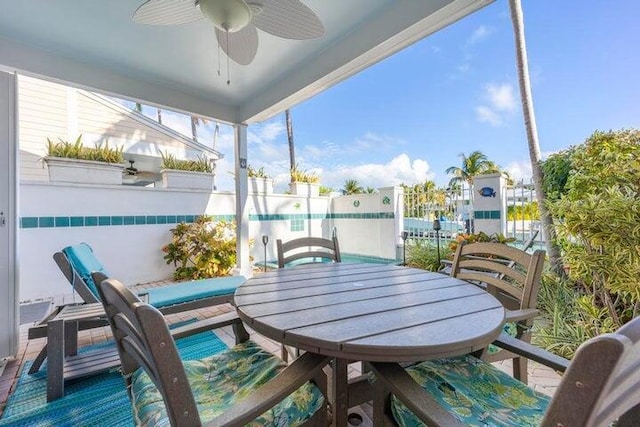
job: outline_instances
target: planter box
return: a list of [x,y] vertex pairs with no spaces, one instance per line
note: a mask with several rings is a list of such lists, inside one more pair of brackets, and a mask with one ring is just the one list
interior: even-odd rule
[[310,197],[318,197],[319,195],[320,184],[316,184],[301,182],[294,182],[289,184],[291,194],[294,195]]
[[58,157],[45,157],[44,160],[47,163],[50,182],[61,182],[91,184],[99,184],[122,185],[124,165],[117,163],[109,163]]
[[273,193],[273,179],[268,178],[248,177],[248,192],[252,194],[263,194],[267,195]]
[[198,172],[167,169],[161,170],[163,188],[171,188],[192,189],[212,191],[214,182],[214,173]]

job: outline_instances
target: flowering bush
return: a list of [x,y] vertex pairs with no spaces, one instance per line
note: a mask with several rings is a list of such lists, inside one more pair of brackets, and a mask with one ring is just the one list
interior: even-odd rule
[[194,280],[229,275],[236,264],[236,242],[235,223],[224,221],[214,222],[211,216],[200,216],[192,223],[180,223],[171,230],[172,236],[171,242],[162,248],[167,265],[172,263],[176,268],[174,274],[176,280],[190,279]]

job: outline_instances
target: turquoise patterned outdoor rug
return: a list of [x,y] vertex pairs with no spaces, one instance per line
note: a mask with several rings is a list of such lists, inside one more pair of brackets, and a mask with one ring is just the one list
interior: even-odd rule
[[[130,403],[126,391],[124,381],[117,370],[66,383],[64,397],[49,403],[46,402],[46,369],[42,368],[34,376],[27,373],[32,362],[25,363],[15,391],[9,398],[0,422],[0,426],[57,426],[133,426]],[[177,344],[181,357],[185,360],[199,359],[219,352],[228,347],[212,332],[209,331],[178,340]],[[107,342],[81,348],[80,352],[90,351],[114,344]]]

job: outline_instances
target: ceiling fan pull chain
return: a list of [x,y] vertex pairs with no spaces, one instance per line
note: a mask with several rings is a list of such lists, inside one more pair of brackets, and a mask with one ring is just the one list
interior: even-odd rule
[[229,66],[230,61],[229,56],[230,58],[229,43],[229,32],[227,28],[226,33],[226,41],[227,61],[227,85],[230,85],[230,73],[229,68],[230,70],[230,64]]
[[217,75],[220,76],[221,74],[220,65],[221,61],[220,60],[220,49],[221,51],[220,43],[217,37],[216,36],[217,48]]

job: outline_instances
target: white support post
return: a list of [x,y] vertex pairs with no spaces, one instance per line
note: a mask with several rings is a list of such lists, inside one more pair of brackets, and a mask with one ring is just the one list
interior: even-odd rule
[[236,204],[237,262],[237,273],[248,277],[252,277],[252,269],[250,264],[249,241],[249,212],[247,204],[248,196],[247,153],[247,124],[234,124],[235,146],[235,182]]
[[18,178],[17,165],[18,140],[17,135],[17,75],[0,71],[0,359],[17,354],[18,350],[19,325],[18,314],[19,286],[17,252],[17,233],[18,229],[17,210],[17,182]]

